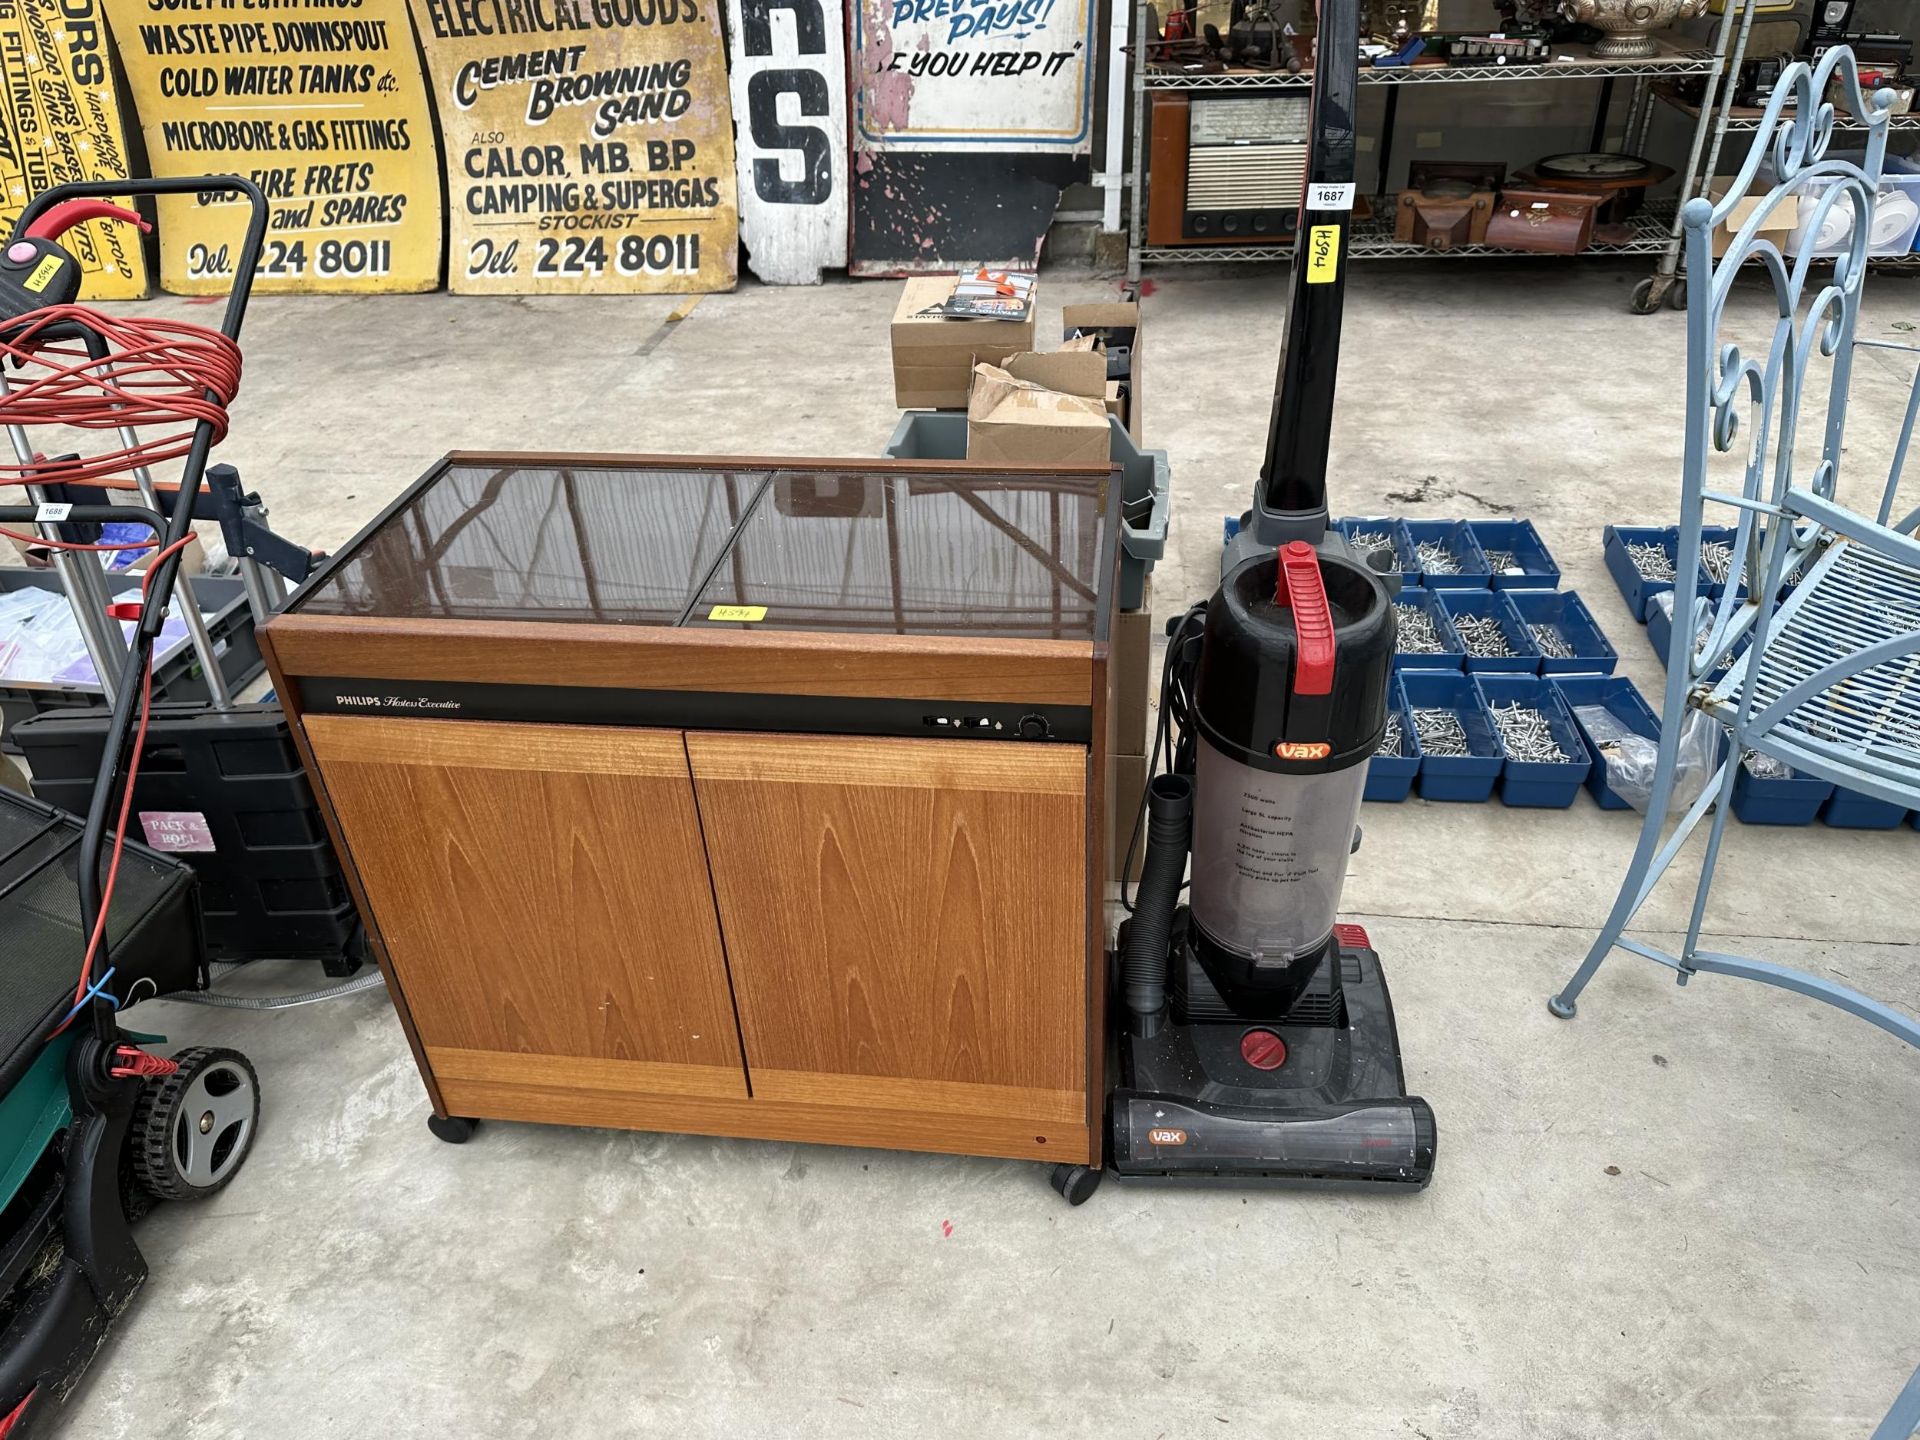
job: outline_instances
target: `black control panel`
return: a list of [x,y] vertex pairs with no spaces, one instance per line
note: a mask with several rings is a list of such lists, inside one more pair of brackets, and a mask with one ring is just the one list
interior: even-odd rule
[[1091,707],[1063,705],[1037,709],[1028,704],[969,701],[944,702],[895,698],[778,695],[455,682],[395,681],[360,677],[309,677],[299,680],[300,707],[304,713],[377,715],[433,719],[636,725],[678,728],[778,731],[799,734],[836,734],[1089,744],[1093,735]]

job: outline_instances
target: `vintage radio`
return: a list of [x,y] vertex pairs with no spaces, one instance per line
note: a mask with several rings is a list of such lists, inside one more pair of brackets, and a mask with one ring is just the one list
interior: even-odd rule
[[1289,237],[1293,234],[1306,177],[1309,100],[1305,93],[1218,97],[1159,91],[1153,95],[1147,239],[1150,245],[1244,244]]

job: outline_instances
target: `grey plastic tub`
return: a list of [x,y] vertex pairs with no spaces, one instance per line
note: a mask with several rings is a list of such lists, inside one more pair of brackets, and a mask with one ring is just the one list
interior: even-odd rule
[[[1164,450],[1140,450],[1118,420],[1109,415],[1112,460],[1123,467],[1122,532],[1118,609],[1137,610],[1143,602],[1145,578],[1164,551],[1170,510],[1170,467]],[[961,411],[911,411],[903,413],[884,453],[887,458],[953,461],[966,459],[966,414]]]

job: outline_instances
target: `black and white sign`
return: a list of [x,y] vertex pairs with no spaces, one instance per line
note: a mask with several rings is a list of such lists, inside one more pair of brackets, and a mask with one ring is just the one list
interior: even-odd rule
[[736,152],[741,234],[753,273],[764,282],[780,284],[819,284],[822,269],[845,266],[848,254],[846,27],[844,0],[731,0],[729,17],[730,83],[737,126]]

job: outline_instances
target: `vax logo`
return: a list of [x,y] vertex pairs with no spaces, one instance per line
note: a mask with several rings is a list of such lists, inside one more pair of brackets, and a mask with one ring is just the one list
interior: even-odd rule
[[1291,742],[1281,741],[1274,744],[1273,751],[1276,757],[1285,760],[1311,760],[1327,758],[1331,752],[1330,742]]

